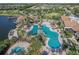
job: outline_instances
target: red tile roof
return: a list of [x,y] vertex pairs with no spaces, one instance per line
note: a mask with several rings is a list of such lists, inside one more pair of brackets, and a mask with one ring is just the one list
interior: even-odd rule
[[65,27],[70,27],[75,31],[79,32],[79,24],[75,21],[69,18],[69,16],[61,16],[61,18],[65,25]]
[[25,18],[25,16],[21,16],[23,15],[19,16],[18,17],[19,20],[24,20]]

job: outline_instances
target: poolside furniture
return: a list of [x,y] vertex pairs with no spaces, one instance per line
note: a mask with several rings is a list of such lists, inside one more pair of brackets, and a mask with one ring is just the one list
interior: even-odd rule
[[47,51],[43,51],[42,54],[43,55],[48,55],[48,52]]

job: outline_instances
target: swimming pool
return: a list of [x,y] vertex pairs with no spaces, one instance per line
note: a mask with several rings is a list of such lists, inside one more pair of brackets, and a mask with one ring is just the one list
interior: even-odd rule
[[59,39],[58,36],[59,38],[59,34],[57,32],[49,30],[51,29],[45,25],[42,25],[42,31],[44,32],[45,36],[49,38],[48,45],[52,48],[59,48],[61,45],[58,39]]
[[[45,36],[49,38],[48,45],[52,48],[59,48],[61,45],[58,39],[59,39],[59,34],[57,32],[50,30],[50,28],[45,25],[41,25],[43,26],[41,28],[42,32],[44,32]],[[27,34],[36,35],[38,31],[38,25],[33,25],[33,26],[32,30]]]
[[19,46],[16,47],[11,50],[11,54],[15,54],[13,53],[17,54],[21,54],[24,50],[24,48],[22,47],[17,47]]
[[36,24],[34,24],[32,29],[30,29],[32,30],[27,33],[29,35],[36,35],[38,32],[38,25]]

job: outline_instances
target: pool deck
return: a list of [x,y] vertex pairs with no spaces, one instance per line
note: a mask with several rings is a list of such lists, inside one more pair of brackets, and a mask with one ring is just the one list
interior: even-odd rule
[[59,34],[58,39],[61,44],[63,43],[61,36],[61,34],[56,30],[58,29],[54,29],[54,31],[50,26],[50,30],[58,33]]
[[15,43],[15,44],[10,47],[6,53],[7,54],[9,55],[10,54],[12,49],[18,46],[19,47],[24,47],[26,51],[27,49],[28,48],[30,44],[28,42],[22,41],[24,42],[19,41]]
[[[58,38],[59,41],[62,45],[63,41],[62,43],[62,37],[61,39],[60,34],[57,30],[53,30],[51,26],[52,25],[47,25],[47,28],[48,26],[50,30],[58,33],[59,34],[59,38],[58,36],[59,40]],[[41,25],[47,24],[45,23]],[[47,23],[48,23],[48,22],[47,21]],[[48,40],[49,40],[49,39],[48,38]]]
[[[51,26],[52,25],[47,25],[48,28],[49,27],[50,30],[58,33],[59,34],[58,39],[61,45],[62,45],[63,41],[62,42],[61,34],[56,30],[58,29],[54,29],[54,31]],[[45,43],[47,48],[49,48],[44,50],[48,51],[49,49],[49,53],[50,55],[53,54],[54,53],[54,54],[58,54],[60,53],[55,53],[53,52],[52,54],[51,52],[51,48],[48,44],[49,38],[47,36],[47,39]],[[46,22],[41,25],[45,25],[44,24],[46,25],[46,23],[47,23],[49,22]],[[45,35],[44,32],[43,34]],[[61,47],[60,46],[60,48],[61,48]]]

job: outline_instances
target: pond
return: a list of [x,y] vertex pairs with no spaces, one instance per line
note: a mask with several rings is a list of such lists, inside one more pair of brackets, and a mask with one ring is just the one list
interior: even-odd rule
[[8,37],[8,34],[10,30],[15,28],[16,27],[15,24],[16,26],[15,20],[16,22],[16,17],[10,16],[0,16],[0,39],[4,39]]

